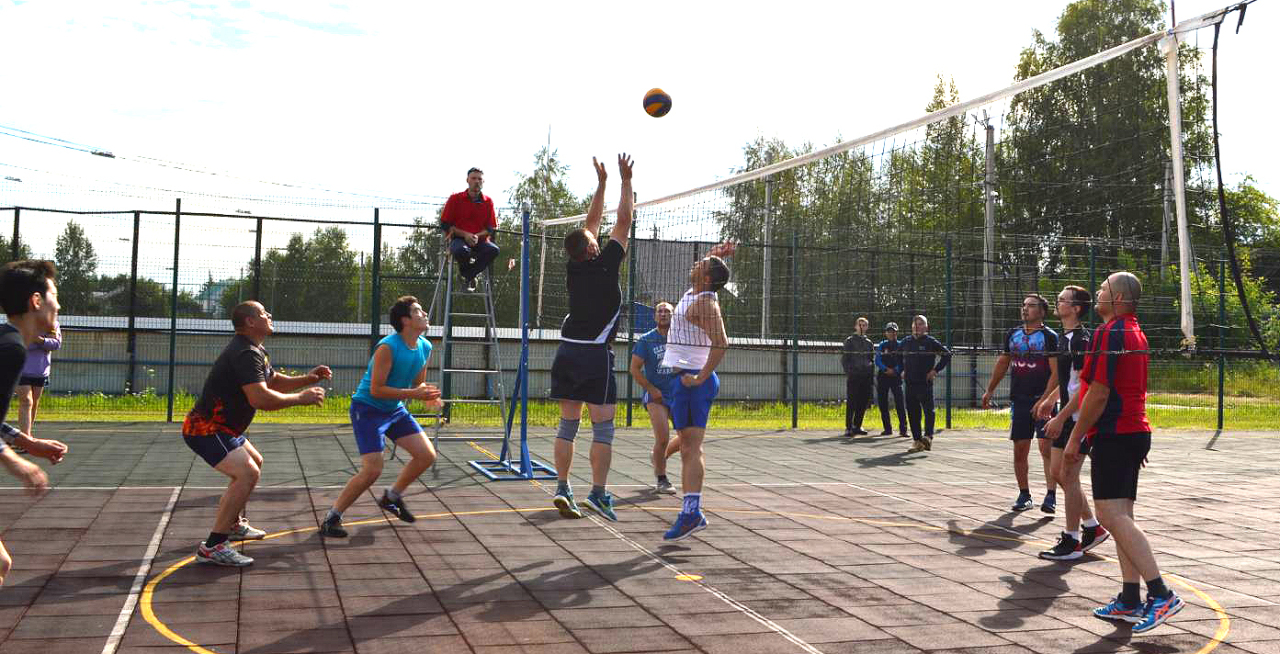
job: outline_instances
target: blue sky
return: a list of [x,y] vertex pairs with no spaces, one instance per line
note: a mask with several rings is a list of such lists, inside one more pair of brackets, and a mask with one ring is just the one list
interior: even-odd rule
[[[475,164],[487,170],[487,192],[502,199],[548,137],[571,168],[571,186],[583,194],[594,187],[589,158],[627,150],[636,156],[636,190],[644,200],[725,177],[741,160],[741,146],[759,134],[821,145],[867,133],[921,114],[937,74],[955,77],[963,99],[1006,86],[1034,28],[1051,34],[1063,3],[1026,1],[879,3],[604,2],[360,3],[218,1],[198,2],[0,1],[0,41],[3,45],[1,124],[110,149],[226,170],[248,179],[299,180],[331,187],[441,196],[462,189],[466,170]],[[1254,4],[1239,37],[1225,29],[1221,51],[1223,156],[1229,183],[1248,171],[1273,195],[1280,195],[1280,132],[1264,118],[1275,57],[1269,34],[1277,25],[1275,3]],[[0,163],[183,188],[208,183],[208,177],[108,160],[5,138],[0,145]],[[648,118],[640,109],[642,95],[656,85],[674,96],[673,112],[663,119]],[[1225,0],[1178,0],[1180,19],[1221,7]],[[1206,29],[1197,36],[1207,50],[1213,34]]]

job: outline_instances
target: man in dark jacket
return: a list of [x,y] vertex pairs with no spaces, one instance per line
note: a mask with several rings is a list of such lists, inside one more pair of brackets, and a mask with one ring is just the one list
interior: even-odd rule
[[902,386],[902,357],[900,352],[901,344],[897,337],[898,325],[894,322],[888,322],[885,328],[885,339],[876,345],[876,353],[874,363],[877,370],[876,379],[876,392],[884,429],[881,435],[888,436],[893,434],[888,404],[889,395],[892,395],[898,419],[899,434],[904,437],[908,436],[906,415],[904,408]]
[[[927,318],[920,314],[913,318],[911,336],[904,339],[902,343],[906,404],[914,442],[908,453],[930,450],[934,431],[935,417],[933,402],[933,378],[949,364],[950,351],[935,338],[929,335]],[[924,417],[924,434],[921,433],[921,418],[922,412]]]
[[856,333],[844,340],[841,363],[846,376],[847,399],[846,404],[846,429],[845,436],[867,435],[862,428],[863,417],[870,403],[874,367],[873,363],[874,347],[869,338],[865,335],[869,325],[868,318],[860,317],[855,321]]

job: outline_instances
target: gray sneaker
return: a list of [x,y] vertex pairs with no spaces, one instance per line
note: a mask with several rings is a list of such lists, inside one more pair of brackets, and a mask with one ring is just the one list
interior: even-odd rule
[[655,485],[655,490],[657,493],[664,494],[675,495],[677,492],[672,483],[668,480],[662,479],[664,480],[658,480]]
[[195,558],[197,562],[232,567],[245,567],[253,564],[254,559],[244,555],[229,546],[227,542],[223,542],[210,549],[202,542],[198,548]]
[[229,535],[229,539],[237,541],[256,540],[263,539],[267,535],[265,531],[252,527],[246,520],[242,520],[235,525]]

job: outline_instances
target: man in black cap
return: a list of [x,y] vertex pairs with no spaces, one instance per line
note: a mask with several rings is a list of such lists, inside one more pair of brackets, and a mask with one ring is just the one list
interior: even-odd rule
[[908,436],[902,389],[902,357],[900,353],[901,344],[897,337],[898,325],[894,322],[888,322],[885,327],[885,339],[875,346],[876,387],[879,407],[884,429],[882,436],[893,435],[892,424],[888,406],[888,395],[892,394],[898,420],[900,436]]

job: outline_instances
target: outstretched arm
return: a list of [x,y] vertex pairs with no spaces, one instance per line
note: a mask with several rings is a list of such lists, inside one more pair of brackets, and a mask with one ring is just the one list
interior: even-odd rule
[[612,230],[611,238],[616,241],[625,248],[628,244],[628,240],[633,218],[634,195],[632,189],[632,175],[633,163],[629,155],[623,153],[618,156],[618,164],[621,181],[621,196],[616,214],[617,220]]
[[708,255],[720,257],[722,259],[730,257],[735,253],[736,249],[737,243],[730,241],[727,241],[712,247]]
[[607,172],[604,166],[593,157],[593,166],[596,170],[598,181],[597,188],[593,195],[588,211],[584,229],[596,236],[603,218],[604,204],[604,194],[607,177]]

